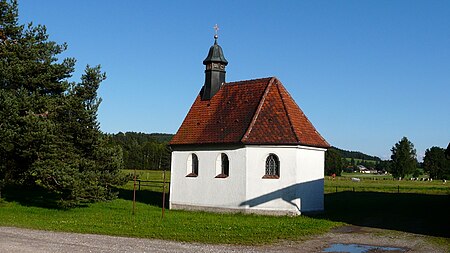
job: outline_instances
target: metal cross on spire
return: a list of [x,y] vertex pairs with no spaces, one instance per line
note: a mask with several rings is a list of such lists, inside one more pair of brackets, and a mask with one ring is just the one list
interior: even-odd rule
[[214,27],[213,27],[215,31],[215,33],[214,38],[217,39],[218,37],[218,32],[219,28],[217,24],[216,23]]

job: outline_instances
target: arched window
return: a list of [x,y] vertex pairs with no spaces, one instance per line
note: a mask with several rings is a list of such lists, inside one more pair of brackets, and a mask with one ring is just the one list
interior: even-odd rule
[[196,154],[190,154],[188,158],[187,165],[188,173],[187,177],[197,177],[198,175],[198,171],[199,163],[198,158]]
[[223,153],[222,152],[221,157],[222,165],[221,163],[222,172],[221,174],[228,176],[229,176],[229,160],[227,155]]
[[221,153],[220,156],[217,157],[216,164],[216,173],[218,173],[219,174],[215,177],[218,178],[225,178],[229,176],[229,159],[227,155],[225,153]]
[[199,163],[198,158],[196,154],[192,154],[192,173],[196,175],[198,175],[198,171]]
[[267,157],[265,167],[265,174],[263,178],[279,178],[280,174],[280,163],[278,158],[275,154],[271,154]]

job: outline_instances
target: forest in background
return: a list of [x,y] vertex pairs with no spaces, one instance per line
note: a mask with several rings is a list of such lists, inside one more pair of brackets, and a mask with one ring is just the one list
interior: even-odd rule
[[352,159],[350,158],[364,160],[380,161],[382,160],[378,157],[376,156],[371,156],[358,151],[351,151],[340,149],[336,147],[332,146],[331,149],[333,149],[337,151],[343,158],[347,158]]
[[[124,169],[140,169],[155,170],[170,169],[171,152],[168,146],[169,142],[174,134],[156,133],[126,132],[125,133],[119,132],[120,133],[110,135],[113,144],[119,145],[123,151]],[[348,160],[353,159],[357,160],[353,165],[360,164],[376,166],[374,165],[382,160],[375,156],[371,156],[358,151],[349,151],[337,148],[338,147],[331,147],[332,150],[339,154],[340,157]]]
[[[445,149],[436,147],[427,150],[425,159],[423,164],[417,162],[414,146],[406,137],[399,142],[408,146],[404,147],[396,145],[393,160],[381,160],[378,156],[373,156],[357,151],[351,151],[340,149],[334,146],[328,149],[325,155],[325,174],[330,175],[334,174],[340,176],[342,171],[347,172],[359,171],[358,166],[361,165],[371,170],[379,171],[381,173],[388,172],[393,174],[395,178],[408,176],[417,177],[425,172],[433,178],[446,178],[450,177],[448,159],[446,161]],[[171,155],[171,151],[168,144],[174,134],[152,133],[153,134],[129,132],[124,133],[120,132],[119,133],[110,135],[113,144],[119,145],[123,151],[124,169],[131,169],[160,170],[170,170]],[[395,160],[396,157],[409,157],[410,168],[406,170],[406,162]],[[400,152],[407,152],[407,154],[397,154],[397,148]]]
[[170,169],[171,152],[168,147],[168,143],[171,139],[173,134],[153,133],[150,134],[137,132],[124,132],[126,133],[118,132],[120,133],[110,135],[112,143],[121,147],[123,152],[124,168],[127,169],[138,169],[157,170]]

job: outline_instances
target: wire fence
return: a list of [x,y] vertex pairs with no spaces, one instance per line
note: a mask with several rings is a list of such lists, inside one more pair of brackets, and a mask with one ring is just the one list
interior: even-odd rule
[[443,195],[450,195],[450,187],[446,186],[430,186],[426,187],[420,186],[398,185],[356,185],[358,184],[352,185],[328,185],[326,184],[324,188],[325,193],[329,193],[348,192],[348,191],[355,192],[371,192],[394,193],[409,193],[420,194]]
[[[385,184],[376,179],[374,183],[370,178],[365,178],[359,182],[352,182],[349,178],[341,180],[325,180],[324,191],[326,193],[333,193],[350,191],[353,192],[373,192],[396,193],[410,193],[425,194],[446,195],[450,195],[450,184],[433,182],[433,184],[429,184],[432,182],[417,182],[399,181],[395,182],[387,179]],[[164,188],[164,181],[158,180],[148,180],[136,179],[136,191],[147,190],[158,192],[163,192]],[[165,182],[165,192],[169,194],[170,186],[170,182]]]
[[136,179],[136,190],[140,191],[142,189],[150,190],[154,191],[158,191],[162,192],[165,185],[165,192],[168,193],[170,188],[170,182],[166,182],[154,180],[146,180]]

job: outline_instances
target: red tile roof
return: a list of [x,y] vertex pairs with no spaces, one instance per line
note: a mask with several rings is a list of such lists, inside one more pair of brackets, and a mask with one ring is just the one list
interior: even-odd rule
[[201,100],[201,95],[199,94],[175,136],[171,140],[170,145],[228,144],[302,145],[326,148],[330,146],[317,131],[292,98],[278,79],[273,77],[267,78],[227,83],[223,84],[219,91],[209,100]]

